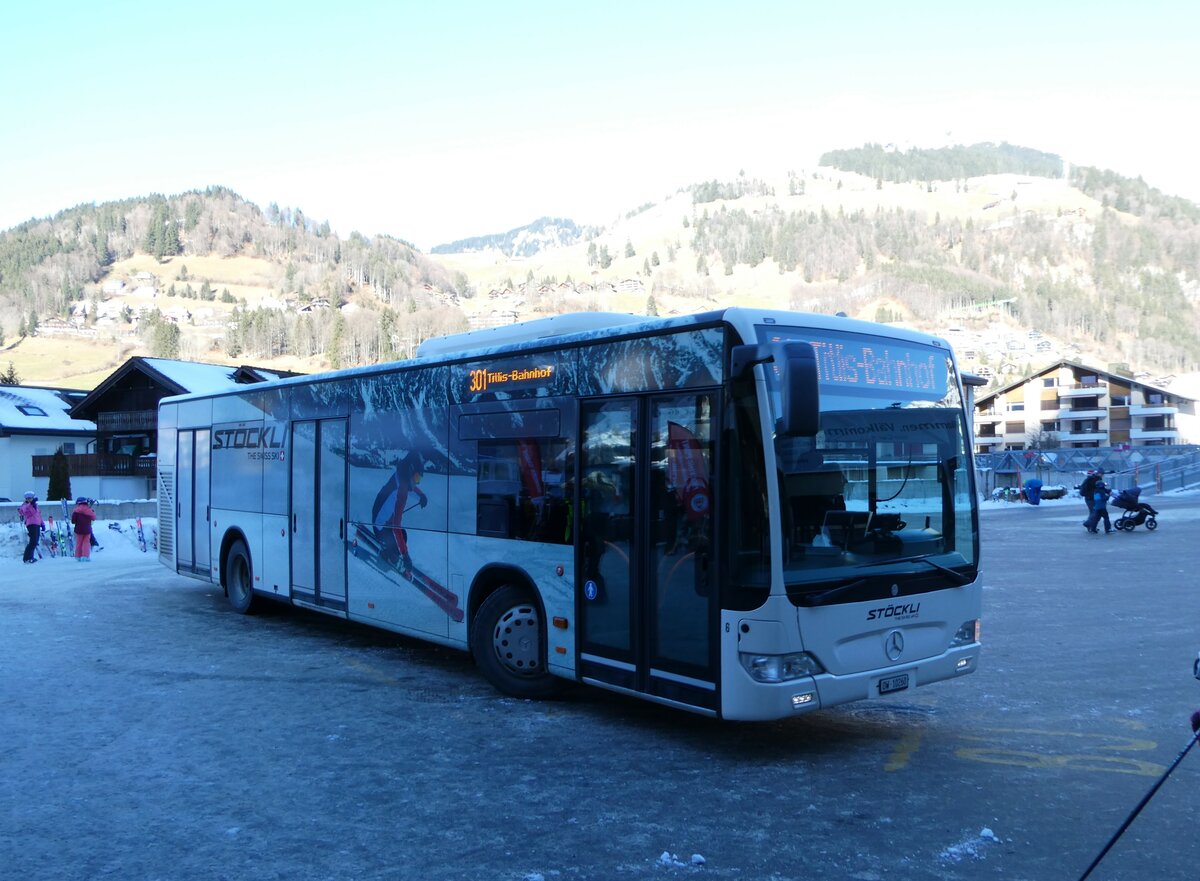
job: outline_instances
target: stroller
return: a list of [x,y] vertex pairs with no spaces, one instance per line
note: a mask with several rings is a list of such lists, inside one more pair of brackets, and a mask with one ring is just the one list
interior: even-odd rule
[[1132,531],[1136,527],[1144,524],[1148,530],[1155,530],[1158,524],[1156,518],[1158,512],[1148,504],[1139,501],[1141,489],[1137,486],[1122,490],[1112,498],[1112,505],[1122,510],[1121,516],[1114,522],[1114,526],[1120,530]]

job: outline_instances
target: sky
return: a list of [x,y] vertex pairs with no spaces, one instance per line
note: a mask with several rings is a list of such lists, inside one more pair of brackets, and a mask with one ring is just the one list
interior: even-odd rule
[[9,4],[0,23],[0,67],[6,95],[0,113],[0,229],[81,204],[224,185],[264,208],[273,202],[329,224],[339,233],[392,234],[427,250],[437,243],[512,229],[548,214],[598,224],[699,181],[811,171],[822,152],[874,142],[926,147],[1004,140],[1137,177],[1171,194],[1200,200],[1200,164],[1194,159],[1200,92],[1200,4],[1193,2],[919,2],[625,2],[597,4],[339,0],[333,2],[66,2]]

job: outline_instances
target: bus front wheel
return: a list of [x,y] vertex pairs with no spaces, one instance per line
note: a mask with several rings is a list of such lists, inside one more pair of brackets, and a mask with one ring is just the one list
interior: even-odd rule
[[244,542],[238,539],[230,548],[225,565],[225,584],[227,597],[232,608],[239,613],[246,614],[251,613],[254,603],[252,566],[248,550]]
[[559,680],[548,672],[546,661],[546,638],[537,605],[530,600],[527,592],[506,584],[494,592],[482,603],[473,621],[471,633],[472,656],[483,674],[497,689],[511,696],[528,699],[549,697],[559,690]]

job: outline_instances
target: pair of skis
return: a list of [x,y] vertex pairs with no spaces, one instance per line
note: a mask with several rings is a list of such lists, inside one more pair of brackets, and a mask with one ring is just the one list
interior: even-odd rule
[[48,516],[43,526],[43,542],[50,557],[67,556],[73,556],[73,551],[69,536],[62,521],[56,521],[53,516]]
[[383,561],[379,543],[373,535],[362,527],[358,525],[355,537],[351,542],[350,551],[353,556],[363,560],[387,576],[398,575],[409,582],[449,616],[455,623],[461,623],[464,618],[464,612],[459,606],[459,597],[450,590],[413,566],[403,567]]
[[48,517],[43,523],[41,530],[41,535],[39,544],[35,546],[39,559],[44,558],[42,552],[42,546],[44,546],[46,553],[51,557],[57,557],[58,553],[58,544],[54,521],[52,517]]

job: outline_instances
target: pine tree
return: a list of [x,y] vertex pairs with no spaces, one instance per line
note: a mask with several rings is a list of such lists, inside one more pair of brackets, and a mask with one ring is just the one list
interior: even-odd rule
[[176,324],[164,320],[157,323],[154,329],[151,344],[151,350],[154,357],[173,359],[179,358],[181,332]]
[[47,496],[47,501],[55,501],[72,498],[68,461],[60,445],[53,455],[51,463]]
[[[13,362],[10,360],[7,370],[0,375],[0,385],[8,385],[13,386],[20,385],[20,377],[16,372]],[[0,343],[2,343],[2,338],[0,338]]]
[[337,369],[342,366],[344,356],[345,332],[345,321],[341,311],[335,311],[331,340],[326,354],[332,368]]

